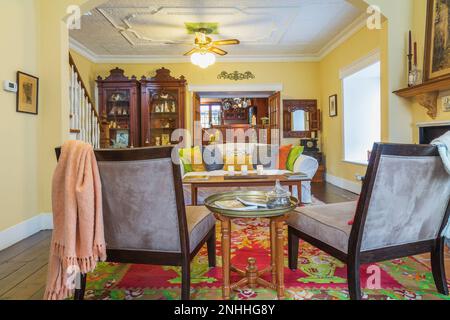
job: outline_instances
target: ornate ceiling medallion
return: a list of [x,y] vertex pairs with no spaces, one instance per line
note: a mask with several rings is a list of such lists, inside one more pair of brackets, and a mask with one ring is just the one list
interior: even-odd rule
[[241,73],[237,71],[235,71],[231,73],[225,72],[227,71],[223,71],[218,75],[218,79],[225,79],[237,81],[244,80],[248,80],[255,79],[255,75],[252,72],[248,71],[244,73]]

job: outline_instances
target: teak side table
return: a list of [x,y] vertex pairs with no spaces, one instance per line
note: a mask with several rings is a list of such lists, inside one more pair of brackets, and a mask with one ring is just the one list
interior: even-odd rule
[[[224,210],[213,205],[216,201],[233,199],[237,196],[244,197],[261,197],[266,194],[262,192],[230,192],[212,196],[205,200],[205,204],[215,215],[217,219],[221,222],[222,242],[223,291],[223,300],[230,300],[232,290],[246,286],[253,288],[260,286],[272,289],[277,291],[278,300],[284,299],[285,295],[284,274],[284,231],[285,223],[289,215],[298,205],[298,200],[291,197],[291,206],[287,208],[268,210],[270,209],[262,209],[258,211],[240,211]],[[240,270],[231,264],[231,227],[233,219],[249,219],[252,218],[265,218],[270,220],[271,263],[270,266],[262,270],[258,270],[255,258],[249,258],[246,270]],[[235,283],[231,283],[231,272],[235,272],[243,278]],[[272,277],[272,282],[269,282],[260,277],[265,274],[270,272]]]

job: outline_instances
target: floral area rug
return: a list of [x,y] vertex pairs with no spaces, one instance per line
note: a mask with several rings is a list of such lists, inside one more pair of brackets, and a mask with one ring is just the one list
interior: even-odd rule
[[[162,300],[180,299],[181,277],[181,269],[176,267],[166,267],[146,265],[132,265],[101,263],[94,273],[89,274],[86,295],[86,299],[139,299]],[[361,280],[365,299],[383,300],[387,299],[402,300],[450,299],[437,293],[430,268],[414,258],[404,258],[370,266],[366,265],[361,267]],[[286,300],[310,300],[315,299],[344,300],[349,298],[348,294],[345,264],[337,260],[305,242],[301,241],[299,251],[299,269],[294,272],[287,268],[287,242],[285,248],[285,270]],[[268,221],[258,219],[246,220],[236,219],[232,227],[232,263],[240,268],[245,268],[248,258],[253,257],[257,259],[258,267],[262,269],[268,265],[270,260],[269,252],[270,248]],[[191,265],[191,298],[199,300],[219,300],[222,296],[221,250],[220,241],[220,224],[217,223],[217,268],[208,268],[206,247],[202,249]],[[269,300],[276,299],[276,292],[265,288],[247,289],[243,288],[233,292],[233,299],[246,300]],[[369,281],[374,268],[378,270],[380,282],[378,288],[369,288],[373,282]],[[232,277],[233,282],[239,280],[237,276]]]

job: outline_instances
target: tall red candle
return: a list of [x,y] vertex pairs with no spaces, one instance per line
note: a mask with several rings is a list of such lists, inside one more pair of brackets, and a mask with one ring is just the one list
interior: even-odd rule
[[413,32],[409,31],[409,50],[408,52],[411,56],[412,52],[412,33]]
[[417,63],[418,59],[417,54],[417,42],[414,42],[414,64],[417,68]]

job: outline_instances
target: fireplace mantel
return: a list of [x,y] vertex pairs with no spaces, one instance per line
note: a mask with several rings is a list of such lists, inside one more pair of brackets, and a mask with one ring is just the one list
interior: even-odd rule
[[420,144],[428,144],[445,133],[445,132],[450,131],[450,121],[436,121],[432,122],[424,122],[418,123],[416,124],[419,129],[419,140]]
[[435,127],[446,126],[450,126],[450,121],[435,121],[431,122],[421,122],[416,124],[416,126],[420,128],[429,127]]

